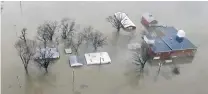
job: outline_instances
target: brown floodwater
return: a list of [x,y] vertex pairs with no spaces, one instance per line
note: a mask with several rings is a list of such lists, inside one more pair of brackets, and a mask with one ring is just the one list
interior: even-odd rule
[[[1,80],[2,94],[68,94],[73,92],[76,94],[152,94],[208,94],[207,83],[208,85],[208,57],[207,59],[208,35],[208,2],[139,2],[133,1],[135,2],[22,2],[22,11],[20,7],[20,2],[3,2],[3,9],[1,15]],[[63,44],[58,45],[61,57],[56,63],[50,66],[48,75],[43,75],[44,71],[37,68],[32,61],[29,67],[29,76],[26,75],[21,61],[14,47],[14,44],[22,28],[25,27],[28,29],[27,36],[32,39],[35,37],[37,26],[47,20],[55,20],[59,21],[65,17],[74,18],[81,28],[88,26],[92,26],[96,29],[104,33],[108,38],[108,44],[99,50],[102,51],[107,51],[112,59],[112,63],[110,64],[98,66],[85,66],[75,69],[75,77],[74,86],[72,83],[72,68],[69,67],[68,60],[68,55],[65,54],[63,50]],[[170,66],[163,66],[159,75],[157,77],[157,66],[146,66],[144,72],[143,78],[139,79],[138,74],[136,71],[137,66],[131,63],[132,59],[131,52],[127,49],[127,45],[132,42],[139,42],[140,40],[139,34],[144,29],[140,23],[141,14],[145,12],[150,12],[160,21],[168,25],[172,25],[179,29],[183,29],[186,33],[186,35],[198,48],[197,53],[192,63],[180,65],[180,75],[172,75],[171,73]],[[136,24],[137,28],[134,34],[128,32],[122,31],[117,35],[114,28],[107,22],[105,18],[110,15],[114,15],[112,14],[118,11],[127,13],[130,19]],[[84,62],[83,57],[84,53],[92,51],[83,44],[80,51],[80,56]]]

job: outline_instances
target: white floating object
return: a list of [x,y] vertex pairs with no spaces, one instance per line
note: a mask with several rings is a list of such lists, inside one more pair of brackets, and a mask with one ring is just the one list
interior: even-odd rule
[[165,63],[171,63],[173,61],[171,60],[165,60]]
[[77,57],[78,56],[69,56],[69,62],[71,66],[72,67],[76,67],[84,65],[83,64],[78,62]]
[[172,56],[172,58],[176,58],[178,56]]
[[151,40],[149,39],[145,36],[143,37],[145,42],[148,44],[154,44],[155,40]]
[[160,59],[160,57],[155,57],[152,59],[157,60],[155,59]]
[[107,52],[98,52],[96,53],[89,53],[85,54],[85,58],[87,63],[87,65],[98,64],[106,64],[111,63],[111,60]]
[[73,53],[72,52],[71,48],[67,48],[69,49],[65,49],[65,53],[69,54]]
[[185,37],[185,32],[182,30],[178,30],[177,35],[180,39],[181,38]]

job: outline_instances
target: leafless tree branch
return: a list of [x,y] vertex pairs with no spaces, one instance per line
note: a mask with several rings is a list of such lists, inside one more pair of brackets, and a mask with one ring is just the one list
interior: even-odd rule
[[74,51],[77,56],[78,54],[79,48],[82,43],[84,39],[83,34],[82,33],[78,33],[76,36],[76,37],[72,42],[72,48]]
[[19,38],[25,42],[26,44],[26,30],[28,29],[24,28],[23,28],[21,32],[21,36]]
[[47,41],[45,40],[49,41],[47,40],[52,41],[53,39],[53,37],[55,33],[58,29],[58,22],[56,21],[45,21],[45,23],[39,26],[38,29],[38,37],[39,35],[38,39],[42,41]]
[[146,62],[147,64],[148,58],[143,59],[141,55],[140,49],[136,49],[136,50],[133,56],[133,59],[136,64],[140,65],[140,72],[143,72],[143,70],[145,66]]
[[36,42],[33,40],[29,40],[28,38],[26,44],[25,41],[20,39],[15,43],[15,48],[17,49],[18,53],[19,56],[22,61],[23,64],[25,69],[26,73],[28,73],[28,69],[27,68],[30,61],[33,57],[35,53],[36,46]]
[[122,27],[121,20],[123,19],[118,19],[114,16],[110,16],[106,18],[107,21],[112,24],[113,27],[117,29],[118,33],[119,32],[121,27]]
[[107,44],[107,40],[106,42],[107,38],[106,35],[105,37],[103,33],[99,31],[94,31],[96,32],[93,32],[91,36],[92,36],[91,40],[94,48],[94,52],[95,50],[96,52],[98,47],[104,47],[102,46]]
[[72,32],[77,30],[75,28],[76,24],[75,20],[71,20],[68,18],[63,18],[61,21],[61,26],[62,34],[62,38],[65,39],[68,37],[68,38],[72,39],[73,33],[75,32]]
[[94,29],[92,28],[94,27],[90,26],[86,28],[84,28],[84,32],[83,30],[82,35],[85,41],[89,42],[92,38],[92,34]]
[[48,66],[53,63],[54,63],[55,59],[54,61],[53,56],[54,55],[51,51],[51,49],[47,48],[43,48],[39,46],[39,51],[38,49],[39,55],[39,57],[35,60],[36,62],[39,66],[44,68],[47,74],[48,70]]

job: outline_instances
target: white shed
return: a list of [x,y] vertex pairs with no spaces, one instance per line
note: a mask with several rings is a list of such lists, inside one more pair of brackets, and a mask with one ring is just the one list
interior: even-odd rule
[[74,67],[83,66],[83,64],[79,62],[78,61],[77,56],[72,55],[74,56],[69,56],[69,62],[71,67]]
[[124,29],[127,29],[132,30],[136,29],[136,25],[130,20],[126,14],[121,12],[118,12],[113,15],[116,17],[119,21],[120,19],[122,26],[123,24]]
[[98,52],[96,53],[89,53],[85,54],[85,58],[87,63],[87,65],[98,64],[106,64],[111,63],[111,60],[107,52]]
[[144,13],[142,16],[141,21],[143,25],[148,26],[152,24],[157,24],[158,23],[156,19],[155,21],[155,18],[151,15],[153,14],[151,14],[147,12],[148,13]]

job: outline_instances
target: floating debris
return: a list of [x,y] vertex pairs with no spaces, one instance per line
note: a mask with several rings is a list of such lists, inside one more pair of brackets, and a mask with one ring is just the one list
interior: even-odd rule
[[22,87],[19,81],[19,76],[17,76],[17,78],[18,84],[20,88]]
[[81,94],[81,92],[77,91],[75,91],[74,94]]
[[176,67],[173,69],[173,73],[177,75],[180,74],[179,68]]
[[13,85],[9,85],[8,88],[11,88],[12,86]]
[[83,84],[81,85],[80,86],[81,89],[88,88],[88,85]]

